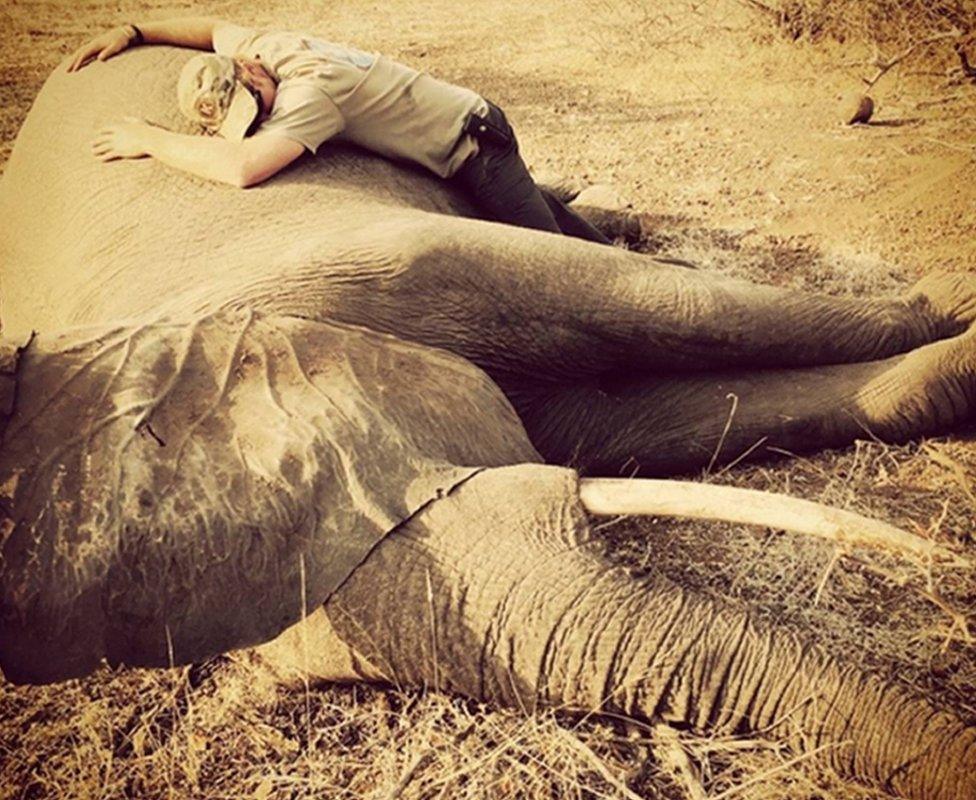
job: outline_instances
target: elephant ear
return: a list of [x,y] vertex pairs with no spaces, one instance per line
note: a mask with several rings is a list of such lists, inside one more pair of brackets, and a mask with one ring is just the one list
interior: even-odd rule
[[20,357],[16,406],[0,448],[0,667],[12,681],[48,682],[87,674],[102,661],[153,666],[184,663],[270,639],[326,599],[390,530],[485,466],[537,459],[512,408],[486,375],[455,356],[367,332],[292,318],[262,318],[243,313],[202,318],[190,324],[161,324],[37,338]]

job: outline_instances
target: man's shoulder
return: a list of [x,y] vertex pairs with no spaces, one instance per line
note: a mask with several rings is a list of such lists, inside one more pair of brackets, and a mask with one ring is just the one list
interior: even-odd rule
[[305,34],[284,30],[268,30],[239,25],[235,23],[223,22],[214,29],[213,38],[214,49],[218,54],[231,56],[240,55],[255,56],[251,51],[258,52],[263,49],[273,48],[279,50],[297,49],[301,47],[303,40],[307,38]]
[[351,46],[328,41],[312,33],[285,29],[265,30],[242,26],[231,23],[225,23],[214,31],[214,50],[223,55],[243,55],[253,57],[260,54],[264,60],[277,60],[297,56],[312,62],[317,61],[353,67],[363,70],[370,68],[378,56]]
[[220,55],[233,56],[240,52],[245,42],[255,37],[259,33],[255,29],[222,20],[215,25],[212,36],[213,50]]

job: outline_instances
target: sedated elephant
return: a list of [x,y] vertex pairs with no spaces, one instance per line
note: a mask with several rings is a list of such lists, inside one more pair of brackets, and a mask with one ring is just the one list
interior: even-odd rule
[[[1,313],[6,341],[0,379],[4,431],[0,451],[0,666],[9,680],[41,683],[88,673],[101,662],[165,666],[268,640],[297,623],[267,651],[284,662],[302,637],[306,668],[340,680],[373,679],[439,687],[499,704],[595,709],[719,730],[765,730],[788,712],[808,744],[838,743],[825,756],[844,774],[920,799],[976,797],[976,729],[955,713],[826,656],[816,645],[755,623],[743,611],[706,600],[662,578],[636,579],[606,565],[589,545],[588,493],[602,491],[579,472],[614,474],[628,460],[650,475],[702,467],[716,452],[729,461],[765,437],[766,445],[794,451],[845,444],[865,429],[892,441],[946,429],[971,415],[976,399],[976,293],[964,275],[929,278],[903,299],[826,298],[732,280],[617,249],[473,219],[464,202],[424,175],[338,148],[248,192],[210,185],[148,162],[103,165],[90,156],[87,143],[98,124],[119,113],[139,113],[165,125],[179,126],[172,98],[183,51],[153,47],[48,80],[25,123],[2,181]],[[730,392],[739,406],[726,432]]]

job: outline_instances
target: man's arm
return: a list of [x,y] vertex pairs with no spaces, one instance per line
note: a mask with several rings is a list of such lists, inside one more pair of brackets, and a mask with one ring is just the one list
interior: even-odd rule
[[159,21],[121,25],[87,42],[75,51],[67,71],[76,71],[95,59],[104,61],[134,44],[140,43],[139,38],[141,33],[141,44],[163,44],[196,48],[203,50],[212,50],[214,32],[217,27],[226,23],[219,19],[208,17],[188,17]]
[[222,138],[180,134],[136,120],[131,119],[107,127],[99,132],[92,145],[94,155],[103,161],[150,156],[170,166],[204,178],[244,188],[261,182],[274,175],[297,158],[304,150],[303,145],[287,137],[270,134],[259,134],[238,142],[227,141]]

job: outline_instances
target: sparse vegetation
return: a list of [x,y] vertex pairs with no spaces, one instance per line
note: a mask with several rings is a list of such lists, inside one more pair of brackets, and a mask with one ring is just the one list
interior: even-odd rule
[[741,0],[746,4],[773,19],[786,36],[796,39],[803,37],[814,40],[827,37],[840,41],[864,41],[881,44],[890,43],[902,43],[928,37],[935,33],[956,30],[963,36],[976,30],[976,4],[969,0]]
[[[976,3],[971,0],[768,0],[739,0],[771,20],[782,34],[790,39],[816,41],[828,38],[840,43],[859,43],[873,45],[875,56],[867,63],[875,72],[863,78],[866,93],[888,71],[910,57],[925,54],[944,64],[949,77],[976,82],[976,71],[970,63],[976,43]],[[880,48],[899,49],[896,55],[883,56]]]

